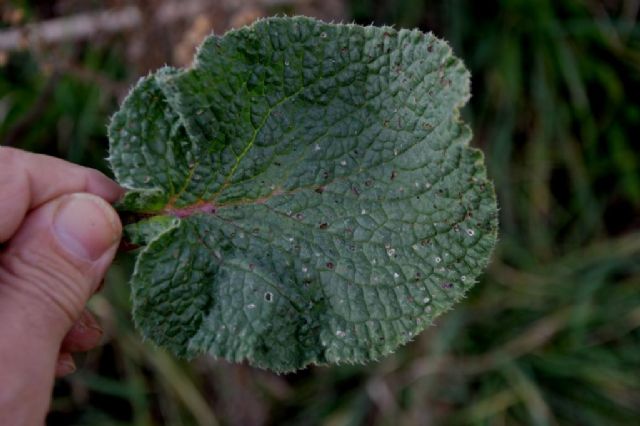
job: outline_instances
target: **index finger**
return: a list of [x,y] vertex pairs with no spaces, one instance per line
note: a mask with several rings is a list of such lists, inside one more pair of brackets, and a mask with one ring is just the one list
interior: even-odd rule
[[29,211],[55,198],[68,193],[85,192],[97,195],[110,202],[116,201],[123,194],[123,189],[110,179],[98,171],[61,160],[50,156],[35,154],[12,148],[0,146],[0,243],[7,241],[16,231]]

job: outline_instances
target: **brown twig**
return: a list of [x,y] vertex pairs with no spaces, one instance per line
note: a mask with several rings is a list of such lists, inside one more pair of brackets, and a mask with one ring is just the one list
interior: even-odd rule
[[566,324],[570,315],[570,308],[564,308],[536,322],[517,337],[491,352],[480,355],[463,357],[439,356],[417,360],[409,369],[405,378],[405,384],[410,384],[423,377],[434,374],[450,372],[456,374],[477,375],[492,369],[506,361],[515,359],[539,349],[553,338]]
[[[16,50],[71,41],[75,41],[87,39],[98,33],[107,34],[116,33],[133,29],[142,24],[144,17],[139,7],[131,5],[115,10],[106,10],[84,13],[53,19],[47,21],[30,24],[20,28],[16,28],[0,31],[0,51]],[[211,3],[203,0],[179,1],[175,0],[160,4],[152,19],[159,24],[165,25],[178,20],[194,16],[203,11]]]

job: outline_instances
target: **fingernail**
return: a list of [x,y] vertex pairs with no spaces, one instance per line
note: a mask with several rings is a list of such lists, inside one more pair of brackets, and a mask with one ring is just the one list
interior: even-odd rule
[[86,311],[83,311],[81,315],[76,324],[76,325],[81,331],[86,332],[89,330],[94,333],[101,335],[104,333],[103,329],[97,322],[93,316]]
[[74,256],[81,259],[93,261],[98,259],[120,239],[121,227],[117,214],[107,202],[96,196],[88,194],[72,194],[62,200],[54,216],[53,225],[54,232],[61,245]]
[[72,373],[76,370],[76,366],[75,362],[70,354],[62,354],[58,360],[56,368],[56,376],[64,376]]

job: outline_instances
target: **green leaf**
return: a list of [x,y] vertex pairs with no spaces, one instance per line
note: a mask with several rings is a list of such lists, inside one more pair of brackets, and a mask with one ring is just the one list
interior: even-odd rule
[[131,233],[143,246],[132,279],[135,322],[146,337],[184,357],[202,352],[279,371],[289,371],[314,363],[359,363],[380,358],[411,339],[462,297],[487,263],[496,239],[497,211],[493,188],[486,178],[482,153],[468,146],[472,132],[459,120],[459,109],[469,97],[469,75],[461,61],[454,57],[448,45],[431,34],[390,28],[327,24],[303,17],[268,19],[205,41],[188,71],[165,68],[139,81],[110,124],[111,164],[119,182],[131,190],[119,208],[162,219],[142,221]]

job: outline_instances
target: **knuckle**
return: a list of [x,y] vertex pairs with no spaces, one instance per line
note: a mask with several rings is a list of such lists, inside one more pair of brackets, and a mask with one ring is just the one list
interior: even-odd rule
[[20,151],[14,148],[8,147],[0,147],[0,162],[4,165],[9,164],[17,160],[18,156],[21,154]]
[[19,151],[10,148],[0,147],[0,242],[5,241],[11,236],[18,226],[27,210],[30,197],[30,191],[28,179],[26,175],[21,169],[20,165],[21,163]]
[[39,302],[56,310],[70,321],[73,322],[82,309],[86,300],[85,290],[81,284],[83,277],[81,273],[69,265],[65,265],[63,261],[45,252],[33,251],[14,251],[0,256],[0,285],[3,290],[21,294],[35,303]]
[[5,147],[0,147],[0,188],[4,188],[8,185],[11,184],[16,177],[17,165],[18,161],[17,156],[14,149]]
[[28,194],[28,182],[25,174],[21,169],[21,155],[19,151],[12,148],[0,147],[0,195],[4,198],[13,195]]

